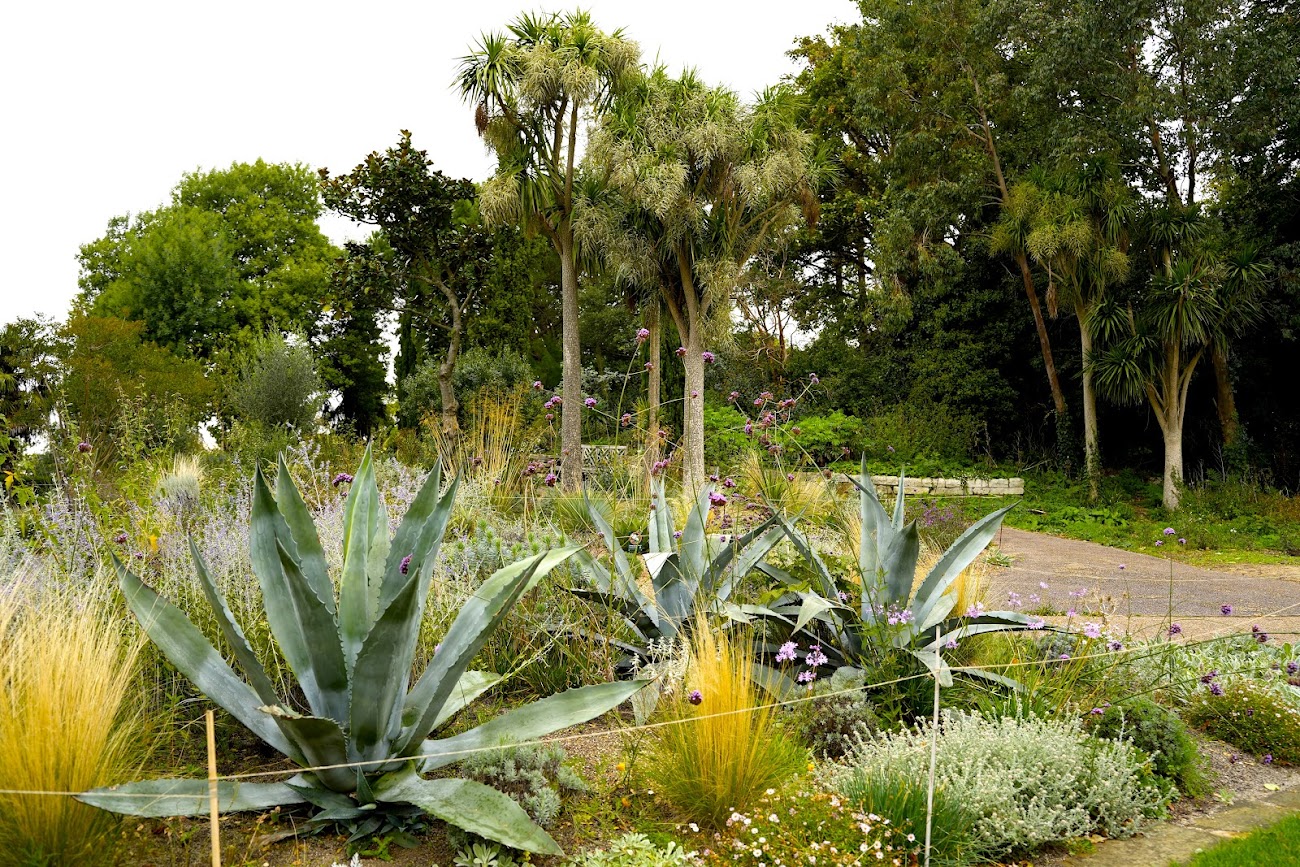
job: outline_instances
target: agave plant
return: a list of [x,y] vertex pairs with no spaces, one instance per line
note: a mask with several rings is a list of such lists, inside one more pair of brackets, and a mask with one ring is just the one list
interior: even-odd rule
[[[864,459],[859,477],[848,477],[859,490],[860,530],[858,561],[858,599],[852,599],[841,588],[808,539],[782,515],[777,519],[813,573],[813,589],[793,589],[769,608],[781,617],[775,621],[775,633],[793,639],[800,633],[818,647],[830,667],[852,666],[872,655],[874,642],[884,642],[915,657],[929,667],[938,669],[942,685],[951,685],[952,673],[938,652],[945,644],[973,634],[1031,628],[1029,617],[1010,611],[954,612],[956,596],[948,592],[953,583],[990,543],[1012,505],[998,510],[975,522],[942,554],[913,594],[921,538],[915,521],[905,524],[904,476],[900,475],[892,518],[882,505]],[[793,687],[793,683],[778,671],[765,667],[762,674],[768,685],[782,692]],[[763,562],[757,567],[791,588],[797,584],[790,575]],[[971,670],[966,673],[1015,687],[1016,682],[992,673]],[[782,630],[780,623],[794,623],[793,630]]]
[[[569,588],[570,593],[595,601],[619,614],[638,642],[617,645],[643,660],[649,659],[654,643],[675,639],[691,626],[698,609],[744,621],[754,609],[729,602],[736,582],[751,571],[785,534],[775,515],[744,534],[719,536],[706,533],[714,491],[708,484],[698,492],[681,533],[676,532],[662,482],[657,480],[653,489],[647,536],[649,551],[635,562],[629,559],[607,519],[587,500],[587,513],[610,554],[612,569],[583,549],[576,558],[591,580],[592,588]],[[649,574],[651,594],[647,594],[637,582],[641,574]]]
[[[349,493],[344,515],[343,564],[336,597],[315,525],[283,461],[279,463],[275,496],[260,471],[255,475],[250,534],[252,565],[262,588],[267,623],[306,700],[306,709],[294,709],[274,688],[191,542],[198,578],[244,678],[240,678],[188,618],[115,560],[125,600],[159,648],[207,697],[304,770],[285,782],[220,782],[218,790],[221,811],[262,810],[289,804],[314,804],[316,822],[379,823],[375,816],[414,808],[486,838],[532,853],[560,854],[560,847],[510,797],[480,783],[453,777],[426,778],[422,775],[455,763],[470,752],[539,737],[595,717],[617,706],[640,688],[640,683],[612,683],[578,688],[527,704],[455,737],[435,738],[431,734],[500,678],[467,667],[518,599],[553,569],[576,553],[574,547],[552,550],[498,570],[465,602],[425,670],[411,683],[418,636],[437,552],[449,519],[457,482],[441,491],[441,468],[436,466],[391,538],[368,449]],[[147,816],[201,815],[208,810],[206,780],[161,779],[96,790],[80,800],[115,812]]]

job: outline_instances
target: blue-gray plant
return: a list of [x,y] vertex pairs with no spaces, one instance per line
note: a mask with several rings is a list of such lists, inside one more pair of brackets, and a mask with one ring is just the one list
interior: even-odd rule
[[[863,459],[860,475],[848,477],[859,490],[860,529],[856,599],[844,591],[806,536],[797,530],[786,516],[776,518],[813,573],[812,589],[794,589],[799,584],[787,573],[763,562],[757,568],[793,589],[769,607],[778,617],[766,618],[773,633],[794,642],[802,638],[817,647],[812,659],[804,659],[814,671],[820,665],[836,668],[856,666],[882,650],[894,649],[912,655],[930,668],[938,668],[941,684],[950,686],[953,673],[941,657],[941,648],[978,633],[1046,627],[1043,623],[1011,611],[983,611],[953,612],[958,597],[948,590],[994,538],[1010,505],[977,520],[943,553],[913,593],[920,548],[920,536],[916,521],[905,523],[904,477],[900,475],[892,518],[883,506]],[[779,670],[763,666],[763,676],[770,687],[782,691],[794,688],[793,680]],[[1014,687],[1015,682],[991,672],[962,670],[972,675]],[[789,661],[793,658],[788,650],[775,656],[776,661]]]
[[[420,624],[439,546],[452,511],[456,480],[442,492],[440,466],[428,477],[391,540],[368,449],[349,492],[344,515],[344,557],[337,598],[314,522],[283,461],[279,465],[275,496],[260,471],[255,476],[250,535],[252,565],[261,585],[266,620],[307,701],[305,714],[277,694],[192,543],[197,574],[243,679],[184,614],[115,560],[125,600],[159,648],[207,697],[304,770],[285,782],[219,782],[219,807],[224,812],[268,809],[279,805],[309,804],[319,808],[314,821],[352,823],[389,810],[408,813],[412,807],[478,835],[521,850],[560,855],[560,847],[508,796],[479,782],[453,777],[423,777],[476,751],[534,739],[603,714],[634,694],[642,684],[621,682],[576,688],[517,708],[454,737],[433,738],[432,733],[501,678],[467,667],[519,598],[578,549],[555,549],[499,569],[465,602],[425,670],[411,683]],[[202,815],[209,809],[206,780],[161,779],[96,790],[80,800],[115,812],[147,816]]]

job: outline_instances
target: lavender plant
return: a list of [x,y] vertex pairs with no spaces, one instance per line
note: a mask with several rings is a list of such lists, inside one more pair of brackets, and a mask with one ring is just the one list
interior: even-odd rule
[[[320,809],[316,822],[349,822],[416,808],[480,836],[531,852],[561,855],[560,847],[511,798],[483,784],[459,778],[421,776],[456,763],[471,752],[508,742],[530,740],[602,714],[636,693],[642,683],[609,683],[575,689],[520,707],[454,737],[434,738],[432,733],[501,678],[467,667],[515,603],[555,567],[577,553],[575,547],[552,550],[496,570],[462,606],[435,655],[414,684],[410,683],[424,606],[456,492],[455,480],[442,493],[440,466],[427,478],[392,537],[368,449],[352,483],[343,516],[342,565],[337,597],[316,526],[283,461],[279,465],[275,496],[259,471],[254,480],[249,537],[253,568],[262,590],[264,617],[306,700],[305,714],[278,694],[192,542],[191,549],[199,581],[244,678],[240,678],[191,620],[114,557],[124,597],[146,632],[182,674],[261,739],[305,769],[287,781],[274,783],[220,782],[218,789],[222,811],[260,810],[283,804],[310,804]],[[207,780],[162,779],[91,791],[79,799],[110,811],[147,816],[197,815],[207,812]]]

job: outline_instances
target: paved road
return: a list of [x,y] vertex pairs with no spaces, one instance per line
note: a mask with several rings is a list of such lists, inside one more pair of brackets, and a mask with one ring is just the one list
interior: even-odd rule
[[[1008,528],[1003,529],[999,548],[1015,560],[1010,568],[992,568],[988,598],[990,607],[1005,605],[1009,591],[1019,594],[1027,609],[1035,607],[1030,595],[1037,594],[1043,604],[1061,612],[1076,607],[1081,617],[1106,611],[1113,618],[1132,618],[1134,631],[1167,619],[1171,601],[1175,620],[1194,636],[1249,630],[1256,623],[1274,632],[1300,632],[1300,566],[1243,567],[1254,574],[1219,571],[1172,563],[1172,596],[1169,560],[1086,542]],[[1222,615],[1222,605],[1232,605],[1232,615]],[[1082,598],[1069,595],[1085,589]]]

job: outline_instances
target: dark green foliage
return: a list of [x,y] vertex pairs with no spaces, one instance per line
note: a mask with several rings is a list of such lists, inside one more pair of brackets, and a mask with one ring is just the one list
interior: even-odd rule
[[[864,425],[860,419],[844,415],[839,409],[827,415],[798,417],[787,429],[792,441],[791,449],[806,457],[818,466],[824,466],[834,461],[860,455],[864,434]],[[794,428],[798,428],[798,434],[794,433]]]
[[1189,703],[1183,715],[1188,723],[1201,729],[1211,736],[1227,742],[1259,757],[1271,756],[1271,761],[1280,765],[1300,765],[1300,711],[1293,702],[1287,701],[1265,687],[1243,679],[1222,686],[1223,695],[1215,695],[1209,688],[1197,694]]
[[0,470],[12,471],[17,457],[21,456],[26,445],[47,428],[60,376],[57,364],[58,339],[53,324],[47,320],[20,318],[0,328]]
[[848,693],[827,681],[820,681],[814,687],[812,695],[838,692],[835,696],[804,702],[789,706],[784,723],[815,756],[836,759],[844,757],[859,736],[865,736],[880,729],[881,723],[865,691]]
[[473,754],[461,762],[460,771],[463,776],[487,784],[512,797],[539,826],[551,828],[558,817],[564,796],[588,792],[589,788],[583,779],[565,763],[568,758],[567,752],[560,746],[528,746],[490,751]]
[[745,453],[755,447],[754,439],[744,434],[746,417],[731,405],[716,404],[706,401],[703,413],[705,437],[705,461],[707,466],[718,466],[725,471],[735,467]]
[[1138,748],[1152,756],[1152,769],[1156,775],[1174,784],[1182,795],[1194,798],[1207,794],[1209,785],[1203,772],[1200,754],[1184,723],[1174,712],[1145,697],[1140,696],[1109,706],[1101,716],[1093,718],[1089,731],[1095,736],[1113,740],[1129,740]]

